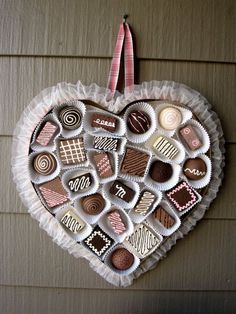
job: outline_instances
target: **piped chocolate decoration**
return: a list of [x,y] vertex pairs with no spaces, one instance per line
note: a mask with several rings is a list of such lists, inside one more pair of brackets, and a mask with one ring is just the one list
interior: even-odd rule
[[56,170],[57,164],[55,157],[52,154],[45,152],[37,155],[33,160],[33,167],[36,172],[41,175],[46,176],[51,174]]
[[150,117],[145,112],[138,110],[130,113],[128,116],[127,124],[130,131],[136,134],[143,134],[147,132],[150,128],[151,124]]
[[68,106],[61,109],[61,111],[59,113],[59,120],[64,128],[70,130],[74,130],[80,127],[82,120],[82,114],[78,108],[72,106]]

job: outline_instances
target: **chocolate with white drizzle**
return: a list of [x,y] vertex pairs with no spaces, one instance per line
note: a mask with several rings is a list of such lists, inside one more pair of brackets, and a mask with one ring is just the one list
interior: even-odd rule
[[73,192],[77,192],[81,190],[84,190],[90,187],[92,183],[92,178],[90,173],[85,173],[73,178],[68,181],[68,185],[69,189]]
[[135,194],[135,191],[130,188],[118,180],[115,180],[109,191],[113,195],[128,203],[132,200]]
[[118,148],[120,143],[120,139],[116,138],[101,136],[95,136],[93,142],[93,147],[96,149],[106,151],[117,151]]
[[77,129],[81,125],[82,115],[79,109],[73,106],[65,106],[59,113],[59,119],[64,129],[73,130]]

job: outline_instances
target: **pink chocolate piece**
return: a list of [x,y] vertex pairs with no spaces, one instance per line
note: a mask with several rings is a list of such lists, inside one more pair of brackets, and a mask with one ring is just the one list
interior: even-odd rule
[[43,146],[47,146],[51,139],[55,133],[57,129],[57,126],[54,124],[48,121],[47,121],[42,129],[36,139],[36,142]]
[[125,225],[124,224],[118,211],[115,210],[115,211],[110,212],[107,216],[108,219],[115,233],[120,234],[122,234],[126,229]]
[[202,146],[202,143],[192,126],[190,125],[191,124],[187,125],[180,130],[180,133],[185,141],[189,148],[194,151]]

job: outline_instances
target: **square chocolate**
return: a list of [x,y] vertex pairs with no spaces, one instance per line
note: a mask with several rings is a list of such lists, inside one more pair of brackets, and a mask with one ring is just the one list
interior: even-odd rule
[[92,116],[92,120],[91,125],[92,127],[101,128],[106,130],[110,132],[115,132],[117,124],[117,120],[115,117],[109,116],[103,114],[99,114],[95,113]]
[[105,178],[109,177],[113,175],[113,171],[111,165],[109,155],[106,153],[99,153],[94,155],[95,166],[98,174],[100,178]]
[[85,162],[87,159],[85,152],[84,143],[83,138],[75,138],[73,139],[64,139],[59,141],[59,154],[61,161],[64,165],[70,165],[79,164]]
[[66,190],[64,188],[59,177],[56,177],[56,178],[48,182],[39,185],[39,192],[40,190],[42,196],[49,208],[52,208],[63,204],[69,201],[68,194]]
[[86,247],[92,251],[93,253],[99,257],[102,257],[105,253],[112,245],[114,242],[114,240],[110,237],[98,226],[96,226],[90,235],[83,241]]
[[200,201],[200,196],[193,188],[189,186],[187,182],[183,181],[181,181],[174,187],[166,192],[166,195],[171,204],[180,212],[184,211],[191,208]]
[[137,176],[142,177],[144,176],[148,163],[150,159],[150,155],[146,153],[136,149],[127,147],[126,150],[121,166],[121,173],[129,175]]
[[110,188],[110,190],[109,190],[112,195],[116,196],[122,200],[123,200],[128,203],[129,202],[133,199],[135,195],[135,191],[130,188],[121,182],[117,180],[116,179]]

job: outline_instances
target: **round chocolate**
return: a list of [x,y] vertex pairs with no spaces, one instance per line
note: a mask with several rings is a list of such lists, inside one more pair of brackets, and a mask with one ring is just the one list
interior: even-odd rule
[[159,122],[162,128],[171,131],[175,129],[181,124],[182,120],[182,115],[180,111],[176,108],[171,106],[172,107],[167,107],[161,110],[159,114]]
[[105,205],[105,201],[101,194],[97,193],[95,194],[83,197],[81,201],[81,202],[83,209],[87,214],[92,215],[98,215],[104,209]]
[[55,157],[51,154],[46,152],[42,153],[41,153],[36,156],[33,161],[33,167],[36,172],[44,176],[50,175],[51,174],[56,170],[57,164]]
[[132,112],[128,115],[127,124],[130,131],[136,134],[141,134],[146,133],[149,129],[151,125],[150,117],[144,112],[142,111],[137,110]]
[[171,165],[167,163],[163,162],[159,160],[157,160],[152,163],[152,164],[149,171],[150,176],[154,181],[162,183],[168,181],[171,177],[173,173],[173,170]]
[[130,268],[133,264],[134,262],[134,258],[133,254],[128,251],[127,249],[123,248],[116,248],[118,249],[114,250],[111,256],[111,262],[114,267],[119,270],[126,270]]
[[200,158],[192,158],[194,159],[189,159],[184,163],[183,170],[185,176],[191,180],[199,180],[203,178],[206,174],[207,168],[205,162]]
[[82,117],[80,110],[75,107],[71,106],[66,106],[68,107],[64,107],[59,113],[59,119],[62,125],[65,129],[72,130],[76,129],[81,125]]

